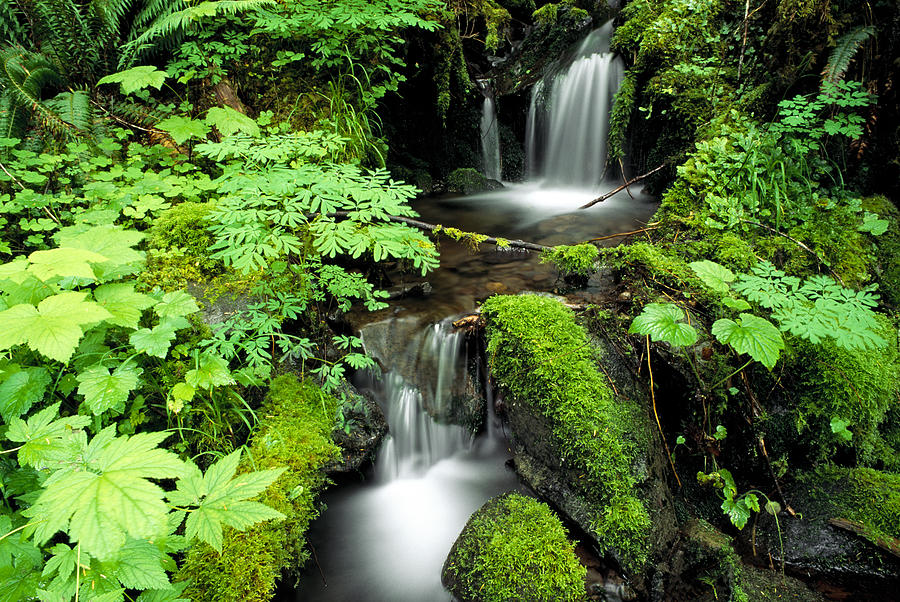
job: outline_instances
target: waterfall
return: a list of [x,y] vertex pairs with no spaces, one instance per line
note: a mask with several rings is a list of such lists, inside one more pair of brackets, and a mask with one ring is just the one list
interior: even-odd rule
[[602,182],[607,159],[607,142],[609,113],[613,98],[623,77],[622,61],[611,54],[609,48],[612,26],[611,22],[589,34],[582,42],[570,63],[550,74],[534,86],[527,120],[526,149],[530,177],[543,179],[548,186],[591,188],[598,189]]
[[[363,339],[369,352],[391,363],[392,367],[381,380],[381,399],[390,434],[383,444],[376,465],[376,476],[382,481],[420,476],[437,462],[469,448],[472,439],[464,427],[436,422],[434,417],[445,417],[453,410],[452,405],[460,395],[461,384],[465,379],[465,359],[462,334],[453,330],[448,319],[410,336],[405,350],[393,349],[363,332]],[[379,333],[403,336],[403,328],[393,324],[388,331]]]
[[478,84],[484,97],[481,120],[480,124],[483,170],[486,178],[500,181],[501,177],[501,157],[499,139],[499,130],[493,91],[488,80],[478,80]]

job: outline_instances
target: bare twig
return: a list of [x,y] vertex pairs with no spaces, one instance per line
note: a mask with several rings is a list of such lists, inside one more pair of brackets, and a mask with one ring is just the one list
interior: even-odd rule
[[673,457],[668,445],[664,434],[661,425],[656,408],[654,388],[654,382],[650,357],[650,339],[648,334],[646,337],[647,359],[647,363],[650,381],[650,390],[652,403],[652,407],[654,415],[670,464],[679,487],[683,487],[675,467]]
[[651,171],[631,179],[615,189],[579,207],[579,209],[586,209],[606,200],[613,196],[619,192],[626,189],[631,185],[648,177],[662,170],[667,164],[662,164]]
[[648,227],[632,231],[613,234],[595,238],[589,239],[588,242],[592,242],[605,240],[613,238],[622,237],[654,230],[656,230],[658,226],[657,227],[658,222],[648,225]]

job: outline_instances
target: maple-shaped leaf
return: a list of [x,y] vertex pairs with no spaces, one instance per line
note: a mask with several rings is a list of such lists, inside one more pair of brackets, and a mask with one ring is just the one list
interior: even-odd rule
[[635,318],[629,328],[628,332],[649,335],[654,342],[667,342],[674,346],[684,346],[691,345],[697,341],[698,334],[695,328],[689,324],[682,322],[685,317],[685,313],[678,305],[670,304],[651,303],[644,307],[642,313]]
[[137,330],[130,335],[129,342],[138,351],[156,357],[165,358],[169,348],[176,335],[176,331],[190,326],[189,322],[181,317],[163,319],[159,324],[151,329],[144,328]]
[[745,353],[771,370],[780,356],[780,352],[784,347],[784,341],[780,331],[770,322],[763,318],[750,314],[742,313],[737,321],[726,319],[717,320],[712,326],[711,332],[721,343],[730,345],[739,353]]
[[138,590],[151,589],[171,589],[171,584],[163,567],[164,554],[157,546],[148,541],[129,538],[123,547],[119,549],[114,559],[101,564],[102,572],[113,575],[125,587]]
[[41,518],[33,527],[35,542],[41,545],[59,531],[67,531],[70,541],[80,543],[84,551],[103,562],[112,560],[128,539],[150,539],[166,533],[168,508],[164,501],[164,491],[149,479],[177,478],[184,474],[185,466],[176,454],[157,447],[169,434],[158,432],[142,433],[129,437],[115,437],[115,426],[109,426],[92,439],[82,454],[83,465],[58,470],[49,476],[44,484],[44,489],[34,504],[24,512],[29,518]]
[[35,251],[28,256],[30,264],[27,271],[41,280],[45,281],[56,276],[65,277],[77,277],[92,280],[97,280],[91,265],[108,261],[107,257],[93,251],[76,248],[57,248],[49,250]]
[[241,450],[236,450],[208,468],[204,476],[196,467],[192,467],[186,476],[178,481],[176,490],[168,494],[169,501],[178,506],[198,506],[188,515],[185,525],[185,535],[190,539],[196,538],[208,543],[221,553],[223,543],[222,526],[227,525],[240,531],[262,520],[285,518],[283,514],[263,504],[246,500],[262,492],[284,472],[284,468],[250,472],[235,477],[240,459]]
[[0,414],[7,423],[14,417],[18,417],[25,413],[36,403],[42,400],[47,387],[51,381],[50,373],[44,367],[31,367],[21,368],[17,365],[13,364],[0,371]]
[[735,274],[727,268],[715,262],[704,260],[690,263],[689,265],[701,280],[712,290],[717,292],[726,293],[730,290],[729,284],[735,280]]
[[109,258],[107,261],[93,265],[94,271],[100,283],[129,275],[137,272],[144,260],[144,253],[133,249],[146,235],[134,230],[128,230],[118,226],[108,224],[89,228],[74,226],[61,230],[57,237],[60,246],[89,250]]
[[185,291],[181,290],[171,292],[166,293],[158,303],[154,306],[154,310],[160,318],[171,317],[182,317],[200,310],[193,297]]
[[241,132],[257,138],[260,134],[260,128],[254,120],[246,115],[228,106],[210,108],[205,119],[206,124],[213,126],[224,136],[230,136]]
[[132,329],[137,329],[143,310],[153,306],[157,302],[149,296],[135,292],[133,283],[115,283],[102,285],[94,290],[94,297],[97,303],[108,311],[113,316],[106,321],[110,323]]
[[46,282],[39,279],[31,274],[23,273],[22,277],[8,280],[0,282],[0,289],[5,295],[4,300],[9,307],[19,304],[30,304],[35,305],[47,297],[60,292],[58,286],[52,282]]
[[14,442],[23,443],[16,456],[22,466],[29,465],[39,470],[47,468],[56,468],[59,463],[72,457],[76,445],[75,430],[87,426],[91,421],[90,417],[77,415],[69,417],[59,418],[60,403],[57,402],[25,420],[17,417],[10,420],[6,438]]
[[[60,580],[65,581],[74,573],[76,563],[80,552],[63,543],[59,543],[50,548],[51,558],[47,560],[42,572],[42,576],[49,577],[55,574]],[[90,562],[90,556],[85,553],[81,553],[80,563],[87,566]]]
[[155,590],[146,590],[139,595],[135,602],[190,602],[190,598],[185,598],[179,597],[188,586],[188,581],[171,584],[171,589]]
[[187,372],[185,376],[185,382],[190,386],[196,389],[202,388],[207,389],[211,389],[217,386],[229,385],[235,382],[231,374],[227,361],[220,357],[207,352],[202,352],[197,359],[197,367]]
[[102,78],[97,82],[99,84],[120,83],[120,91],[123,95],[127,95],[137,91],[152,87],[159,90],[167,77],[167,73],[158,69],[154,66],[141,65],[116,73],[108,75]]
[[95,416],[99,415],[113,407],[121,412],[124,408],[124,402],[128,399],[129,393],[137,387],[142,370],[130,361],[117,366],[112,373],[100,363],[95,364],[80,373],[76,377],[79,383],[78,393],[84,396],[84,400]]
[[184,116],[171,116],[157,123],[158,129],[167,132],[177,145],[181,145],[188,140],[192,138],[198,138],[205,139],[211,128],[201,121],[192,119]]
[[47,298],[40,302],[37,307],[29,304],[20,304],[0,312],[0,350],[7,349],[17,344],[27,343],[30,348],[52,359],[66,363],[77,347],[83,333],[82,326],[95,323],[112,317],[110,313],[96,303],[85,300],[87,293],[68,291]]

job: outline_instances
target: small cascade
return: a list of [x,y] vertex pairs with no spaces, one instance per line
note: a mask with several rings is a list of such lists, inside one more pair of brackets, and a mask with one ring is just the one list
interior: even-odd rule
[[482,152],[483,172],[486,178],[500,181],[501,177],[501,156],[499,138],[499,128],[493,91],[489,80],[478,80],[478,84],[484,97],[480,127]]
[[[471,438],[463,427],[437,423],[432,416],[443,416],[450,410],[451,392],[455,381],[461,379],[460,370],[465,368],[465,358],[461,356],[462,338],[460,334],[451,330],[449,321],[433,325],[424,332],[424,341],[412,341],[410,346],[419,350],[416,365],[420,373],[429,376],[417,385],[410,384],[398,371],[391,371],[384,375],[382,381],[385,416],[389,426],[390,435],[382,446],[376,468],[377,477],[383,481],[419,476],[437,462],[469,447]],[[430,407],[426,410],[426,398]]]
[[527,122],[526,147],[530,177],[542,179],[549,186],[584,188],[599,188],[602,184],[607,157],[608,120],[613,98],[621,82],[624,71],[621,59],[613,56],[609,49],[612,26],[611,22],[587,35],[566,67],[551,74],[534,86]]

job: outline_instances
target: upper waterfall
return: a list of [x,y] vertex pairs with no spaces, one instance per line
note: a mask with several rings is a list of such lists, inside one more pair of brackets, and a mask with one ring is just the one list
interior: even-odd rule
[[570,63],[547,76],[533,88],[527,123],[526,150],[530,178],[543,180],[548,186],[597,189],[602,183],[607,160],[607,142],[609,114],[613,98],[623,78],[624,70],[621,59],[612,55],[609,48],[612,31],[612,21],[591,33],[581,42]]

